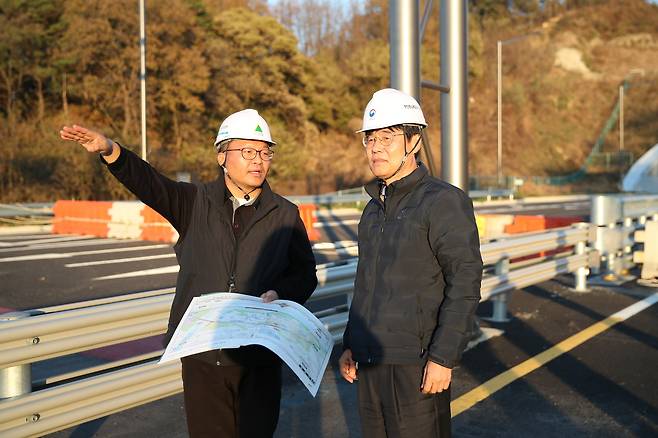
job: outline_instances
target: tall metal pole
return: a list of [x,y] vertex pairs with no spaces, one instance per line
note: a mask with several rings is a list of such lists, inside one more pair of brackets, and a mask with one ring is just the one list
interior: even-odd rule
[[497,179],[499,185],[502,181],[502,41],[497,41]]
[[620,151],[624,151],[624,85],[619,86],[619,103],[620,107],[619,126],[619,143]]
[[441,83],[450,85],[450,93],[441,95],[442,179],[468,192],[468,123],[467,114],[468,110],[467,69],[468,60],[467,56],[468,28],[467,23],[468,15],[468,1],[441,0],[440,45],[441,54],[440,59]]
[[139,0],[140,30],[140,81],[141,103],[141,155],[143,160],[147,161],[146,140],[146,73],[145,56],[146,48],[145,25],[145,0]]
[[390,66],[390,87],[403,91],[420,101],[420,75],[419,66],[420,62],[419,35],[419,0],[389,0]]

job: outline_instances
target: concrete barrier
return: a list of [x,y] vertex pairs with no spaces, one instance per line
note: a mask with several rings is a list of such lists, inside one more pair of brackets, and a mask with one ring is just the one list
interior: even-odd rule
[[[121,239],[135,239],[176,243],[179,236],[177,232],[165,218],[143,203],[138,201],[118,201],[114,202],[94,201],[77,201],[59,200],[53,206],[54,217],[52,229],[53,234],[78,234]],[[299,208],[300,215],[311,241],[319,241],[320,233],[314,226],[316,219],[316,206],[312,204],[301,204]]]

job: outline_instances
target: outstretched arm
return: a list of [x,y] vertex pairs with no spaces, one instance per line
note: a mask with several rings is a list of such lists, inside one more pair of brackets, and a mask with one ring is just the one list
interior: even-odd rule
[[100,153],[104,162],[108,164],[109,170],[119,181],[142,201],[167,219],[176,229],[182,237],[185,233],[191,217],[191,212],[196,194],[196,187],[192,184],[173,181],[160,173],[147,163],[128,150],[123,148],[117,143],[106,137],[102,133],[77,125],[63,127],[60,131],[60,137],[64,140],[76,142],[82,146],[90,153]]
[[60,131],[60,137],[64,140],[77,142],[89,152],[94,153],[100,153],[108,164],[115,162],[119,158],[121,148],[114,142],[100,133],[78,125],[72,126],[64,126]]

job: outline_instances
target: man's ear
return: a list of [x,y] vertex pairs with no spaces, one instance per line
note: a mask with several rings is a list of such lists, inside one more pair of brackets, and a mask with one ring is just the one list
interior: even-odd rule
[[226,156],[225,152],[219,152],[217,155],[217,161],[220,166],[224,166]]

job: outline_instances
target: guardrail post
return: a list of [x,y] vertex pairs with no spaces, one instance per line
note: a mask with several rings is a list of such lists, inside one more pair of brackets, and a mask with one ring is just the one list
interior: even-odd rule
[[624,234],[629,230],[626,226],[628,217],[632,223],[632,217],[636,216],[625,213],[625,198],[617,195],[597,195],[592,198],[591,223],[596,227],[596,240],[594,246],[600,255],[603,268],[601,273],[597,268],[596,273],[600,273],[602,277],[592,280],[598,284],[620,284],[630,279],[630,277],[623,275],[625,268],[624,250],[629,239]]
[[635,231],[634,218],[628,216],[624,218],[623,229],[623,252],[621,264],[621,271],[623,275],[628,275],[628,270],[634,267],[633,256],[634,234]]
[[[588,292],[589,290],[587,287],[587,276],[589,273],[589,267],[582,267],[578,268],[575,274],[575,286],[574,290],[577,292]],[[575,254],[580,255],[587,253],[587,246],[586,248],[587,241],[583,240],[576,243],[575,248]],[[577,227],[580,228],[588,228],[590,224],[578,224]]]
[[639,250],[634,253],[634,262],[642,263],[641,278],[637,283],[651,287],[658,287],[658,221],[654,220],[646,221],[645,230],[639,230],[635,232],[635,240],[640,243],[643,243],[643,249]]
[[[500,323],[508,322],[510,320],[507,315],[507,304],[509,292],[502,292],[490,298],[493,304],[493,312],[491,317],[486,319],[491,322]],[[495,275],[498,276],[506,275],[509,271],[510,260],[506,258],[498,261],[495,266]]]
[[[5,399],[32,392],[31,364],[23,364],[16,366],[0,369],[0,399]],[[0,328],[3,322],[25,318],[32,315],[27,312],[11,312],[0,315]]]

